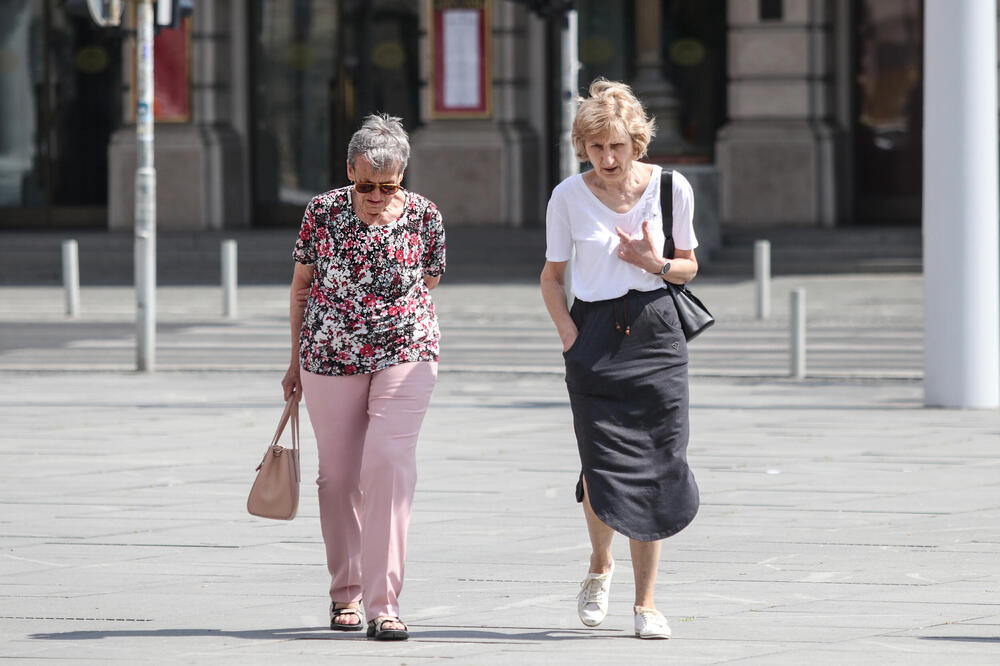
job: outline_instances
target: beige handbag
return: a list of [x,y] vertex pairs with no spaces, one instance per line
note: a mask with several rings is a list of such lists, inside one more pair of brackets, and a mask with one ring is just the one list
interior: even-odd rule
[[[299,499],[299,480],[300,482],[298,396],[293,394],[287,403],[273,439],[257,469],[258,473],[250,492],[247,502],[247,509],[250,514],[262,517],[283,520],[291,520],[296,516]],[[292,449],[284,448],[278,442],[286,424],[291,420]]]

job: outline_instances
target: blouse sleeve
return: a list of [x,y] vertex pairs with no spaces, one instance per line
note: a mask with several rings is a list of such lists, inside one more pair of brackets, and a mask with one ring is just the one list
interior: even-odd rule
[[424,275],[432,277],[440,276],[445,272],[446,260],[446,251],[445,232],[441,213],[434,204],[429,204],[424,214],[422,234],[423,250],[422,265]]
[[295,262],[306,265],[313,265],[316,260],[315,237],[315,199],[308,203],[304,213],[298,237],[293,252],[293,258]]
[[688,180],[675,170],[673,176],[673,222],[672,229],[675,248],[682,250],[694,250],[699,245],[694,228],[694,196],[693,189]]
[[562,187],[558,186],[553,192],[548,203],[546,213],[546,260],[550,262],[564,262],[570,259],[573,246],[573,241],[567,207]]

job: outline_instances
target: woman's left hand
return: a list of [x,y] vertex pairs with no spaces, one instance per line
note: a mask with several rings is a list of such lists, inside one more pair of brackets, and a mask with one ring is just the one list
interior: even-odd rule
[[657,274],[663,266],[665,260],[655,248],[654,241],[649,232],[649,223],[647,219],[642,224],[642,234],[639,238],[635,238],[617,226],[615,228],[620,240],[618,256],[625,261],[651,273]]

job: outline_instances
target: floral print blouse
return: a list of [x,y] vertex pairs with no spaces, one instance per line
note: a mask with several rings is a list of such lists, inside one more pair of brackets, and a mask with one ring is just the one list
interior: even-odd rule
[[314,197],[307,205],[293,255],[295,262],[316,267],[299,337],[299,359],[302,370],[323,375],[347,375],[373,373],[399,363],[438,360],[440,335],[435,309],[423,276],[441,276],[445,269],[445,236],[441,214],[433,203],[418,194],[404,190],[405,201],[403,214],[389,225],[367,226],[353,211],[350,185]]

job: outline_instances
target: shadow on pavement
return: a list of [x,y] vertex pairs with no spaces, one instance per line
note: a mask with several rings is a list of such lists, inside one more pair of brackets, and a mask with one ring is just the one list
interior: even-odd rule
[[[227,637],[254,640],[324,640],[365,639],[365,632],[335,632],[323,627],[292,627],[285,628],[232,631],[206,629],[92,630],[31,634],[29,638],[37,640],[96,640],[108,638],[160,638]],[[510,627],[521,632],[509,633],[482,628],[453,628],[424,631],[411,625],[411,641],[528,641],[553,641],[586,639],[596,634],[621,633],[607,630],[563,629],[524,631],[524,627]]]
[[945,641],[964,642],[1000,643],[1000,637],[963,636],[920,636],[921,640]]

